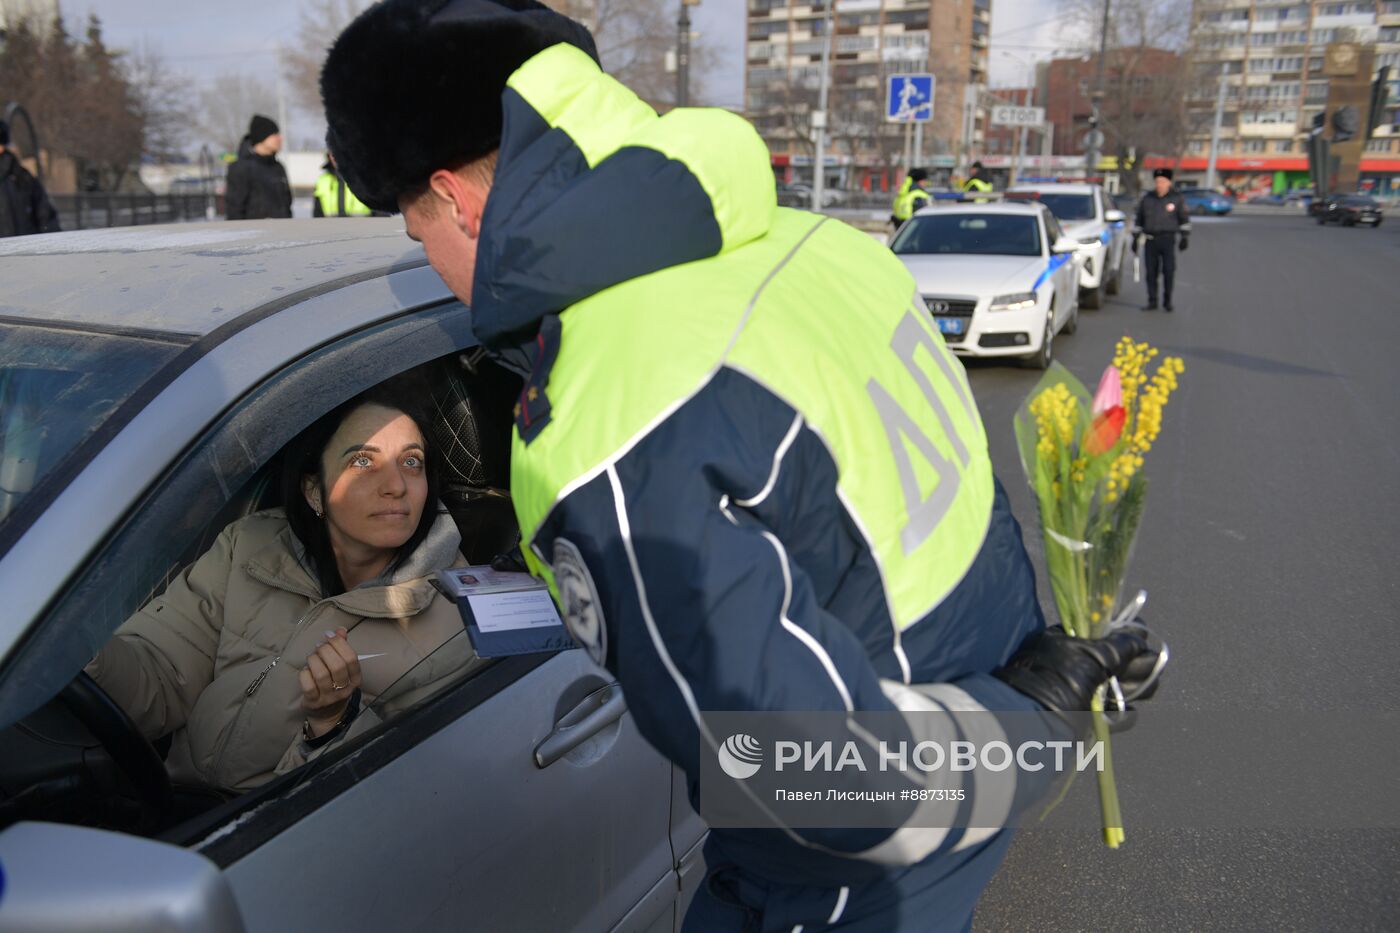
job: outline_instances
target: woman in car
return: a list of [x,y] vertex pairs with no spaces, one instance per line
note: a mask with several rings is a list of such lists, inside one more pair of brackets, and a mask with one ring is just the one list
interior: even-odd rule
[[87,669],[150,739],[174,733],[167,764],[173,780],[237,791],[256,787],[417,701],[481,663],[470,647],[457,610],[432,584],[435,571],[464,563],[459,554],[460,536],[451,518],[437,507],[435,464],[420,422],[388,392],[373,390],[337,408],[306,430],[283,451],[282,490],[286,507],[261,511],[228,525],[211,548],[120,628]]

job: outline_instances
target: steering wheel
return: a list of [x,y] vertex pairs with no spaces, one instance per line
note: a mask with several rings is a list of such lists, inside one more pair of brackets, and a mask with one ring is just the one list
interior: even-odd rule
[[80,671],[58,696],[60,703],[97,739],[135,790],[139,809],[137,832],[153,831],[165,824],[173,810],[174,796],[170,778],[160,755],[127,714],[87,673]]

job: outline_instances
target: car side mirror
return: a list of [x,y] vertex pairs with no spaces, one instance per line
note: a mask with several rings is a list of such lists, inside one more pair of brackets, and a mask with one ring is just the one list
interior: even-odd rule
[[1122,222],[1126,220],[1126,216],[1123,211],[1115,209],[1111,209],[1105,212],[1105,221],[1111,223]]
[[1079,245],[1076,240],[1067,236],[1062,236],[1053,243],[1052,252],[1056,254],[1075,253]]
[[212,933],[244,933],[245,927],[230,886],[219,868],[202,855],[162,842],[93,828],[23,821],[0,832],[0,864],[4,871],[5,888],[0,906],[6,929],[79,930],[99,925],[106,930],[208,931]]

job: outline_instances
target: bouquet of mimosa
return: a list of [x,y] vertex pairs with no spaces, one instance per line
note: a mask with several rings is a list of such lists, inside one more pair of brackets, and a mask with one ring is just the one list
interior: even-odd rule
[[[1163,410],[1185,366],[1179,358],[1163,357],[1150,375],[1147,370],[1159,351],[1126,337],[1119,341],[1111,364],[1106,368],[1092,398],[1079,380],[1057,363],[1046,373],[1015,416],[1015,431],[1023,469],[1036,496],[1048,570],[1059,615],[1067,632],[1079,638],[1100,638],[1116,625],[1131,623],[1142,598],[1125,608],[1121,604],[1125,575],[1144,508],[1148,484],[1142,466],[1161,429]],[[1124,839],[1105,715],[1107,689],[1101,689],[1094,702],[1094,732],[1104,749],[1104,767],[1098,774],[1105,843],[1115,849]]]

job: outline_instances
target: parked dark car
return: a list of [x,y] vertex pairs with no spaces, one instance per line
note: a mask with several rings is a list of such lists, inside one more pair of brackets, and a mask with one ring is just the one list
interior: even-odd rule
[[1315,201],[1314,205],[1319,205],[1315,212],[1318,224],[1336,222],[1346,226],[1365,224],[1375,227],[1379,227],[1383,219],[1383,211],[1378,201],[1370,196],[1362,195],[1345,195],[1328,199],[1324,202]]

